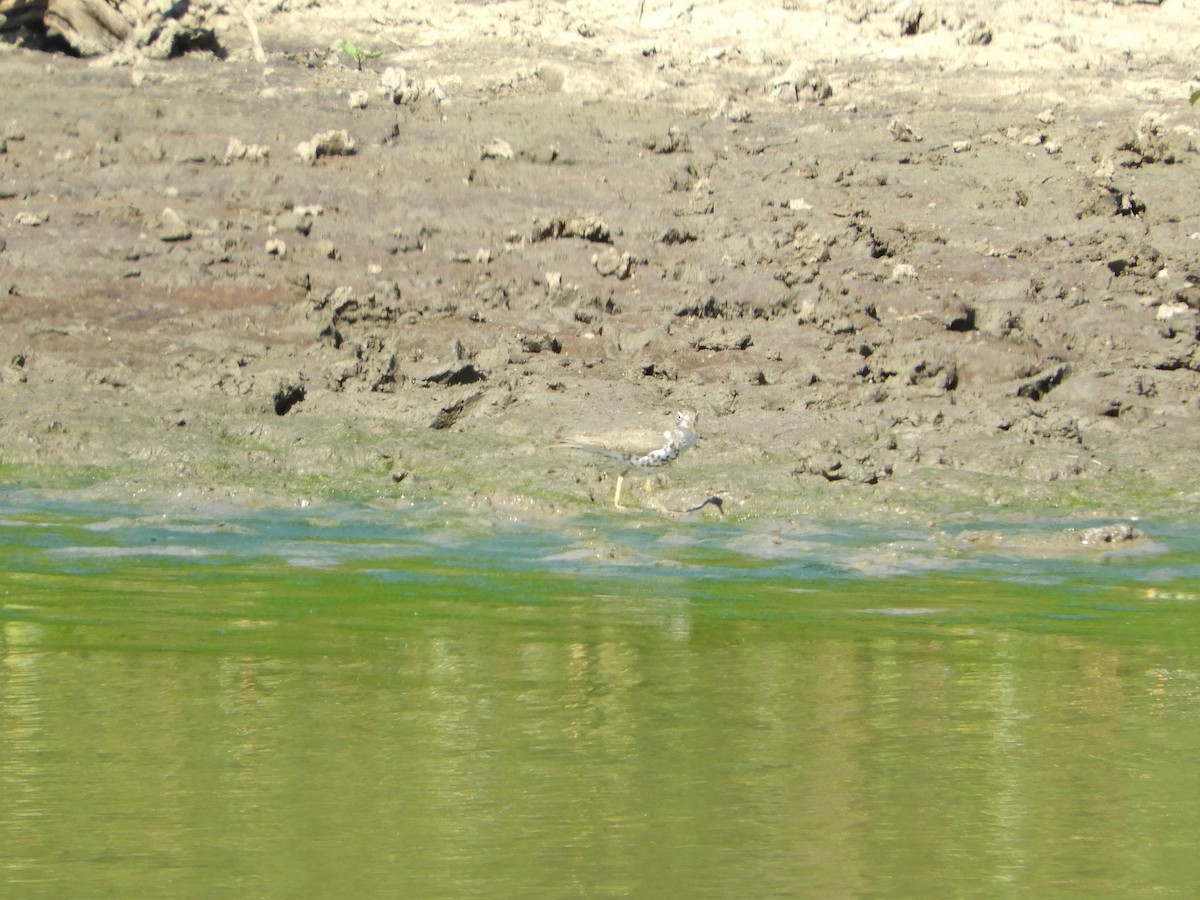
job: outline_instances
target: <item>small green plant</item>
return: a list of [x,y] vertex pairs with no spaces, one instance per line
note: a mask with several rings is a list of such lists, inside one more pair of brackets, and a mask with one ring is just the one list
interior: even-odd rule
[[1200,89],[1193,89],[1190,94],[1189,101],[1191,105],[1195,105],[1200,99]]
[[368,51],[350,41],[343,41],[341,45],[341,50],[355,62],[359,71],[362,70],[363,61],[380,57],[383,53],[380,51]]

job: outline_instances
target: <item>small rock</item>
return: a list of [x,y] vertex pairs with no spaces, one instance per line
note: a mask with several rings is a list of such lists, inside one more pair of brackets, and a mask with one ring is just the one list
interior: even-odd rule
[[722,331],[703,335],[692,342],[693,346],[699,350],[725,351],[732,350],[744,350],[753,344],[752,337],[748,332],[742,332],[730,335]]
[[1159,162],[1171,164],[1176,161],[1176,153],[1168,143],[1168,131],[1160,114],[1152,111],[1143,115],[1133,136],[1122,142],[1117,150],[1129,152],[1130,156],[1121,160],[1121,165],[1127,167],[1139,167],[1143,165]]
[[736,369],[730,371],[730,381],[734,383],[740,383],[752,386],[764,386],[768,384],[766,376],[762,369],[757,367],[749,367]]
[[724,115],[727,120],[736,124],[749,124],[753,119],[753,113],[749,107],[738,103],[723,103],[717,115]]
[[510,143],[500,138],[496,138],[480,148],[480,160],[494,159],[510,161],[516,156]]
[[37,227],[45,223],[49,218],[48,214],[44,213],[33,213],[25,211],[20,211],[14,217],[15,224],[30,227]]
[[554,336],[542,333],[530,335],[521,335],[519,338],[522,350],[527,353],[537,354],[547,350],[555,354],[561,353],[562,347],[561,342]]
[[1043,370],[1019,386],[1017,390],[1017,396],[1027,398],[1034,401],[1039,401],[1062,382],[1071,373],[1069,368],[1065,363]]
[[795,103],[807,100],[822,104],[833,95],[833,90],[826,78],[815,70],[803,67],[801,63],[794,63],[786,72],[772,80],[767,87],[768,92],[774,99],[788,103]]
[[535,220],[529,238],[531,243],[537,243],[546,240],[573,237],[596,243],[611,243],[611,232],[607,224],[598,218],[589,216],[567,218],[556,217]]
[[247,145],[236,137],[230,137],[224,156],[224,161],[227,165],[236,160],[247,160],[253,162],[261,162],[269,157],[269,148],[256,144]]
[[277,416],[283,416],[287,414],[299,403],[306,398],[306,390],[301,380],[284,380],[280,381],[272,396],[272,403],[274,411]]
[[901,6],[896,13],[896,19],[902,36],[913,36],[918,34],[923,30],[922,26],[925,19],[925,11],[922,5],[916,2],[909,2]]
[[168,207],[163,210],[159,218],[159,224],[156,234],[160,241],[167,242],[177,242],[189,240],[192,236],[192,231],[184,219],[172,208]]
[[1132,191],[1119,191],[1117,194],[1117,207],[1116,214],[1124,216],[1141,216],[1146,210],[1146,205],[1140,201]]
[[611,248],[593,257],[593,264],[600,275],[605,276],[614,276],[620,280],[624,280],[630,276],[634,267],[634,259],[629,252],[618,253],[615,249]]
[[888,130],[894,141],[907,143],[912,142],[914,143],[923,141],[923,137],[915,132],[911,127],[897,119],[893,119],[888,126]]
[[393,94],[397,91],[401,91],[407,88],[408,82],[406,70],[401,68],[388,67],[381,73],[380,80],[380,87],[385,93]]
[[486,375],[469,362],[464,363],[456,362],[447,366],[439,367],[425,375],[421,380],[427,384],[435,384],[443,386],[453,386],[469,384],[486,379]]
[[427,247],[426,232],[422,230],[413,232],[403,228],[396,228],[391,230],[390,235],[395,241],[389,252],[400,253],[406,253],[423,252]]
[[1191,314],[1192,310],[1187,304],[1180,302],[1167,302],[1160,305],[1156,312],[1156,319],[1160,321],[1168,320],[1179,316],[1183,316]]
[[474,293],[474,300],[486,308],[493,309],[509,308],[510,291],[507,285],[498,281],[486,281],[477,287]]
[[361,90],[351,92],[348,98],[348,106],[352,109],[363,109],[367,108],[369,101],[369,96],[368,92]]
[[691,150],[689,137],[677,126],[672,126],[665,137],[657,138],[652,138],[643,142],[642,146],[652,152],[664,155],[679,152],[687,152]]
[[345,129],[321,132],[308,141],[298,144],[295,149],[298,156],[304,161],[310,164],[314,164],[317,158],[323,156],[353,155],[357,146]]
[[273,238],[266,241],[265,246],[265,250],[267,254],[282,258],[286,256],[287,250],[286,243],[282,240],[277,238]]
[[675,245],[697,241],[697,237],[693,232],[681,230],[674,227],[668,227],[659,237],[659,242],[668,245]]

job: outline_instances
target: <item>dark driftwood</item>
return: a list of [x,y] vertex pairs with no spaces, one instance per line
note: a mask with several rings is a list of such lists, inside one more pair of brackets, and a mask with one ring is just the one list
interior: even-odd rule
[[180,43],[191,46],[204,44],[203,33],[180,25],[179,20],[188,12],[189,0],[0,0],[0,34],[11,40],[22,40],[37,46],[38,38],[63,41],[75,52],[85,56],[101,55],[132,46],[147,48],[154,55],[173,55]]
[[13,35],[27,31],[33,31],[43,28],[47,0],[0,0],[0,34]]

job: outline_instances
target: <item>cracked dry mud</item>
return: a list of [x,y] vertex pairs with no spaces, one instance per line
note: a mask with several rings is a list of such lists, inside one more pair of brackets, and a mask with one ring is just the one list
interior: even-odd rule
[[[0,462],[9,479],[98,484],[102,490],[294,500],[334,493],[568,514],[608,501],[616,471],[552,448],[556,438],[586,436],[654,445],[680,405],[699,409],[702,443],[661,477],[660,496],[678,509],[718,495],[732,515],[785,518],[830,513],[865,516],[1011,507],[1102,515],[1185,513],[1194,507],[1200,281],[1196,113],[1186,105],[1193,61],[1138,36],[1170,24],[1162,7],[1080,8],[1069,21],[1003,15],[1019,5],[943,4],[953,12],[906,33],[900,4],[750,4],[826,24],[821,50],[799,64],[764,36],[719,25],[742,20],[721,4],[647,6],[640,25],[627,10],[523,3],[456,7],[437,23],[398,3],[389,18],[347,20],[348,7],[323,4],[262,19],[269,66],[255,64],[234,26],[217,35],[231,53],[115,67],[8,47],[0,55]],[[341,28],[386,52],[359,71],[329,48],[334,12]]]

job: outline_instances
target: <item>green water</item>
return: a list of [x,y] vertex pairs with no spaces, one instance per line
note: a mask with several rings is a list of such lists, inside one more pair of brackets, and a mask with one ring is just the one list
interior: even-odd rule
[[290,511],[115,508],[10,489],[0,498],[0,895],[7,897],[733,897],[1192,896],[1200,871],[1194,847],[1200,834],[1200,532],[1174,524],[1148,525],[1150,552],[1084,554],[1055,559],[947,552],[944,534],[858,526],[788,528],[603,517],[553,525],[473,520],[436,511],[343,507]]

